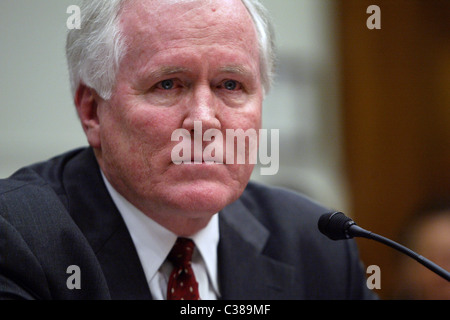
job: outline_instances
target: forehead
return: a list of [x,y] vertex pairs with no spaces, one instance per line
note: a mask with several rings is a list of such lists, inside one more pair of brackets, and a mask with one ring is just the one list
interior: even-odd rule
[[258,55],[258,43],[255,28],[251,17],[241,0],[133,0],[126,3],[120,15],[121,29],[130,48],[135,51],[157,52],[168,47],[186,46],[190,44],[195,45],[223,44],[225,46],[239,48],[249,53]]

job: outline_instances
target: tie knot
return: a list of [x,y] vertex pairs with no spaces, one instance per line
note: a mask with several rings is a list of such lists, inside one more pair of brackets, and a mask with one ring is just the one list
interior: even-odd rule
[[190,264],[195,245],[192,240],[185,238],[178,238],[170,253],[169,254],[168,259],[176,266],[184,266]]

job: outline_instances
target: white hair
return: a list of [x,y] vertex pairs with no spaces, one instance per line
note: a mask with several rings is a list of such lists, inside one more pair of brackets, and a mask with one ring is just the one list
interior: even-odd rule
[[[77,89],[81,83],[95,90],[103,99],[108,100],[111,96],[116,80],[116,75],[121,59],[126,53],[126,44],[120,28],[119,17],[122,7],[128,0],[85,0],[80,4],[81,16],[81,28],[69,30],[66,45],[66,51],[72,95],[75,96]],[[272,83],[275,56],[274,33],[267,11],[258,0],[241,0],[246,7],[252,18],[257,31],[260,55],[261,80],[265,94],[269,91]]]
[[265,7],[257,0],[241,0],[246,7],[252,18],[257,32],[258,38],[260,57],[260,66],[261,80],[265,94],[269,91],[272,85],[276,56],[275,35],[271,19]]

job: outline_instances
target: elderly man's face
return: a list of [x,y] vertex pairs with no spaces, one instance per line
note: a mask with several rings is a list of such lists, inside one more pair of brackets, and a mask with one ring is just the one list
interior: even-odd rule
[[200,1],[149,1],[130,1],[122,12],[120,19],[129,50],[121,63],[112,97],[109,101],[98,100],[99,141],[96,152],[101,167],[110,182],[132,203],[156,220],[164,224],[175,216],[192,219],[205,219],[239,197],[248,181],[254,165],[248,164],[187,164],[175,165],[171,158],[172,149],[180,142],[170,140],[174,130],[181,128],[193,131],[195,121],[201,121],[203,132],[208,129],[219,129],[226,138],[225,129],[260,129],[262,94],[259,67],[259,55],[256,31],[249,14],[240,0]]

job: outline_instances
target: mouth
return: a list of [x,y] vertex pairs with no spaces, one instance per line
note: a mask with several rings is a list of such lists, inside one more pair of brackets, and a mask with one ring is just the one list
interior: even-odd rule
[[203,155],[194,155],[196,156],[192,156],[191,159],[190,163],[188,162],[187,164],[208,164],[206,165],[215,164],[224,164],[224,163],[221,158],[219,161],[217,158],[211,157],[206,157]]
[[171,158],[170,161],[174,164],[178,165],[183,164],[195,164],[200,165],[204,164],[208,165],[215,164],[225,164],[224,154],[210,155],[202,153],[194,153],[189,157],[190,156],[184,157],[182,156],[176,159],[176,160]]
[[170,154],[170,161],[177,165],[182,164],[195,164],[199,165],[204,164],[226,164],[226,154],[224,151],[224,145],[218,145],[213,142],[213,143],[206,144],[200,147],[195,148],[195,145],[190,145],[190,151],[188,147],[178,148],[179,145],[176,145],[172,150]]
[[217,159],[209,158],[205,158],[203,157],[199,158],[191,157],[191,159],[189,160],[177,161],[179,162],[170,160],[169,164],[178,166],[181,165],[225,165],[224,161],[218,161]]

